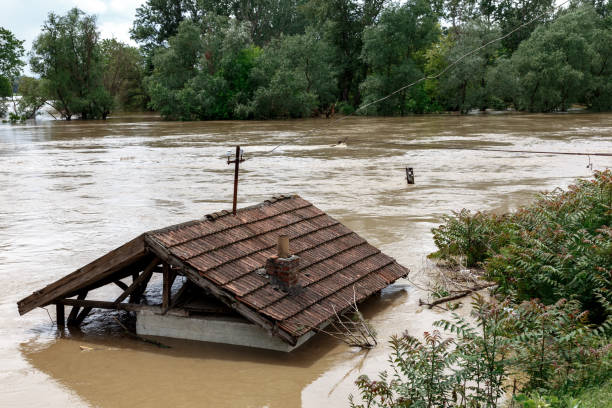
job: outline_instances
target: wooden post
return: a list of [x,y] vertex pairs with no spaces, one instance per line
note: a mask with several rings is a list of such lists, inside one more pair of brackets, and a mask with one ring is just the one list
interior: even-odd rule
[[58,328],[64,328],[65,326],[65,308],[63,304],[56,303],[56,320]]
[[80,313],[78,315],[74,321],[73,325],[75,326],[79,326],[90,312],[92,309],[92,307],[84,307]]
[[128,285],[119,280],[117,280],[113,282],[113,283],[124,291],[128,289]]
[[[73,306],[67,320],[67,325],[70,326],[74,325],[78,316],[80,308],[80,306],[76,305],[74,306]],[[87,292],[82,292],[78,294],[77,299],[79,300],[83,300],[86,298]]]
[[234,185],[233,200],[233,215],[236,215],[237,205],[237,201],[238,179],[239,172],[240,154],[240,145],[236,146],[235,167]]
[[164,263],[163,268],[163,281],[162,304],[162,313],[165,313],[168,309],[171,303],[171,292],[172,280],[173,280],[171,276],[172,272],[168,264]]
[[156,267],[159,262],[159,258],[155,257],[154,258],[145,269],[137,279],[129,286],[127,290],[122,293],[114,302],[116,304],[120,303],[131,294],[136,290],[143,284],[143,282],[148,281],[153,273],[153,269]]
[[230,160],[231,155],[228,150],[228,158],[227,163],[228,165],[234,163],[235,165],[234,183],[233,202],[233,209],[232,211],[233,215],[236,215],[237,205],[237,192],[238,186],[239,166],[240,162],[244,161],[241,155],[241,150],[239,145],[236,145],[235,160]]
[[413,184],[415,183],[414,179],[414,175],[413,168],[409,167],[406,167],[406,179],[408,184]]

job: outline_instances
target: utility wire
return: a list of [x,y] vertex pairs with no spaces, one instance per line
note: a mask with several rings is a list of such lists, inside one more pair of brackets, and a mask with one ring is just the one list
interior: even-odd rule
[[518,153],[538,154],[559,155],[591,156],[603,156],[612,157],[612,153],[592,152],[570,152],[548,151],[517,150],[498,149],[486,148],[475,148],[449,147],[445,147],[446,150],[465,150],[476,151],[495,152]]
[[[426,75],[421,78],[398,89],[385,96],[361,106],[353,112],[349,114],[333,120],[325,125],[306,131],[306,135],[315,131],[327,128],[335,124],[352,116],[356,113],[370,106],[381,102],[400,92],[401,92],[417,84],[426,80],[438,79],[441,76],[453,68],[467,57],[496,42],[503,40],[521,29],[531,24],[548,13],[548,10],[539,14],[532,19],[518,26],[506,34],[498,38],[492,40],[480,46],[465,54],[453,62],[437,74],[429,76]],[[565,0],[565,1],[553,7],[552,10],[554,11],[559,9],[573,0]],[[279,144],[267,153],[271,153],[285,144]]]

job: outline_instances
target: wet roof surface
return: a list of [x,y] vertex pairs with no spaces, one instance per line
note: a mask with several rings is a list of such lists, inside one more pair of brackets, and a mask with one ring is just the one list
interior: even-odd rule
[[[201,276],[209,280],[238,301],[277,323],[280,327],[295,336],[303,335],[352,304],[354,298],[358,302],[380,290],[407,274],[409,271],[342,224],[299,196],[278,196],[259,205],[239,210],[235,216],[225,211],[209,215],[204,219],[185,223],[146,233],[164,247],[175,257],[198,271]],[[268,258],[276,254],[278,235],[289,235],[291,252],[300,257],[299,283],[304,289],[299,295],[291,295],[272,285],[267,277],[259,272]]]

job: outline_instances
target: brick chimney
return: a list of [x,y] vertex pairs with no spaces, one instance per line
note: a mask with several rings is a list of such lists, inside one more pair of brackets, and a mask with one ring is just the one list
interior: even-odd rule
[[269,258],[266,263],[265,269],[270,278],[271,283],[292,294],[298,294],[302,289],[298,283],[299,267],[300,258],[295,255],[291,255],[289,249],[289,238],[285,235],[280,235],[278,239],[277,250],[277,255]]

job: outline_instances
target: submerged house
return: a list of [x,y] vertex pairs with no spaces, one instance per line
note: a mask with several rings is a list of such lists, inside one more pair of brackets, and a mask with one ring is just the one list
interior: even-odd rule
[[[65,324],[64,307],[71,306],[67,321],[68,325],[79,325],[93,308],[134,311],[138,334],[170,337],[232,344],[285,351],[290,351],[302,344],[352,305],[353,301],[359,302],[376,293],[398,279],[407,275],[409,271],[342,224],[299,196],[276,196],[256,206],[240,209],[234,214],[224,211],[208,215],[200,219],[145,233],[94,261],[18,302],[19,313],[23,315],[37,307],[56,304],[58,327]],[[154,305],[143,303],[143,293],[155,273],[163,274],[161,301]],[[105,285],[118,285],[123,293],[113,300],[94,300],[87,297],[89,293]]]

